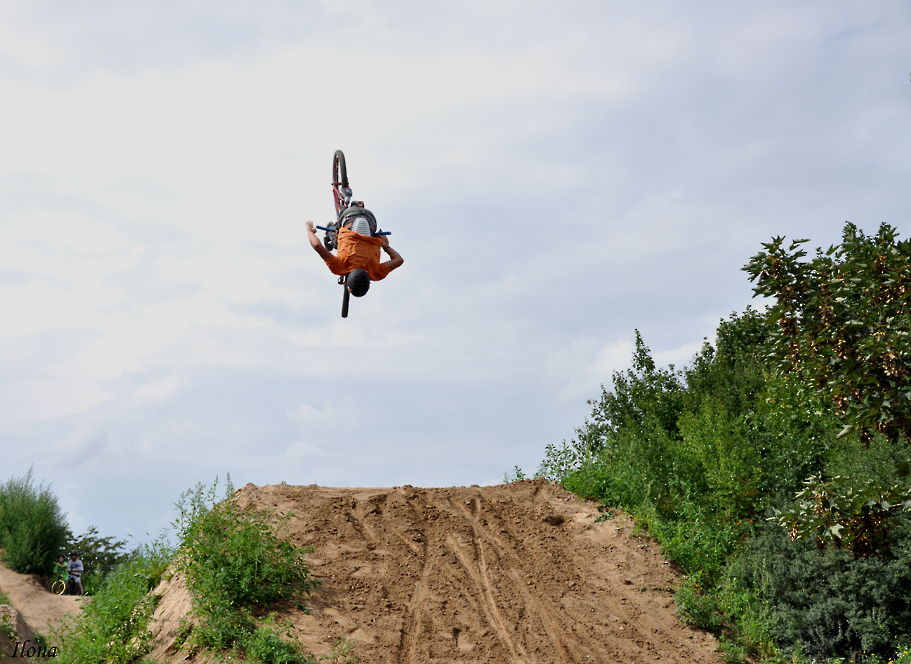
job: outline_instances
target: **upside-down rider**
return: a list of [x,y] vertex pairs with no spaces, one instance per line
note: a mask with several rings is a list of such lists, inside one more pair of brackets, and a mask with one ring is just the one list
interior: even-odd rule
[[[392,271],[403,264],[403,257],[390,246],[387,235],[378,235],[375,218],[370,211],[365,209],[362,202],[355,202],[343,213],[337,237],[337,255],[333,255],[329,249],[320,241],[316,234],[316,228],[311,220],[306,223],[310,243],[312,247],[326,263],[332,273],[344,277],[348,275],[346,285],[352,296],[360,297],[366,294],[371,282],[383,279]],[[389,256],[389,260],[380,263],[381,249]]]

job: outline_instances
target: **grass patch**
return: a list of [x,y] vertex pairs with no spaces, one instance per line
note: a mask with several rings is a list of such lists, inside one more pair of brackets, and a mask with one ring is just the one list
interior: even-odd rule
[[64,627],[56,636],[60,645],[58,657],[61,664],[130,664],[149,652],[152,638],[147,626],[159,598],[150,592],[158,585],[173,556],[173,549],[161,541],[142,547],[126,561],[117,566],[104,580],[90,603],[86,603],[76,625]]

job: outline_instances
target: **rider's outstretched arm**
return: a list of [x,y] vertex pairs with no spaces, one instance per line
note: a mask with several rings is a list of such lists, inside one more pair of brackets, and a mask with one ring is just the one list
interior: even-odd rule
[[312,221],[307,221],[306,225],[308,232],[308,238],[312,247],[324,261],[334,257],[332,253],[327,249],[325,247],[316,235],[316,229]]
[[389,245],[388,236],[381,236],[383,240],[383,249],[391,259],[382,264],[389,267],[389,272],[401,266],[404,262],[402,256],[394,249]]

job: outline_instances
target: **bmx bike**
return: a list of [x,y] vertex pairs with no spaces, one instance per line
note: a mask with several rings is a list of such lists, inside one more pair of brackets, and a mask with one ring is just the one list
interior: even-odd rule
[[52,583],[51,588],[51,592],[57,595],[62,595],[67,589],[67,583],[57,574],[56,580]]
[[[353,192],[349,184],[345,157],[341,149],[334,152],[332,171],[332,190],[336,214],[336,221],[324,226],[315,226],[324,232],[323,244],[330,251],[337,249],[338,233],[345,221],[346,213],[351,213],[357,210],[358,214],[366,213],[370,221],[373,235],[390,235],[390,232],[377,231],[375,217],[368,211],[364,210],[361,203],[355,206],[352,205]],[[338,278],[339,284],[343,285],[343,292],[342,317],[346,318],[348,314],[350,292],[347,286],[347,274]]]
[[51,592],[57,595],[78,595],[78,587],[75,581],[74,577],[70,576],[67,580],[62,579],[58,573],[55,580],[51,585]]

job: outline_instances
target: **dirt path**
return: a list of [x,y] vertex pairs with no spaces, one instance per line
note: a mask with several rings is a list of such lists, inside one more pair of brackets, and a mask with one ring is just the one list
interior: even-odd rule
[[8,596],[11,604],[21,615],[31,630],[40,632],[44,637],[51,637],[53,632],[60,627],[68,613],[76,614],[80,609],[83,598],[74,596],[59,596],[50,592],[31,575],[19,574],[0,564],[0,590]]
[[[623,515],[600,523],[595,505],[580,502],[575,496],[541,479],[491,487],[359,489],[247,485],[234,496],[241,506],[293,514],[289,535],[296,544],[315,547],[308,559],[312,573],[324,581],[310,599],[311,613],[288,611],[297,637],[315,653],[327,653],[338,638],[356,639],[355,651],[363,664],[495,663],[500,664],[638,662],[720,663],[712,636],[686,627],[676,616],[672,596],[678,577],[648,539],[631,537],[632,523]],[[185,590],[167,592],[159,607],[162,616],[170,611],[172,627],[178,602],[188,606]],[[170,629],[162,622],[157,654],[165,654]],[[171,651],[171,662],[181,661],[184,655]]]

